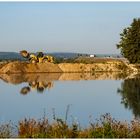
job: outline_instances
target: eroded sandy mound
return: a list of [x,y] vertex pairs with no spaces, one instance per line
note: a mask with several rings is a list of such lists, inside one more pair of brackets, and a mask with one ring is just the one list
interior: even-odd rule
[[33,64],[25,62],[21,62],[17,61],[18,62],[11,62],[7,64],[6,64],[0,69],[0,73],[8,73],[6,74],[11,73],[38,73],[53,72],[62,72],[62,70],[58,67],[59,66],[51,63],[41,63]]
[[18,73],[63,73],[61,72],[66,73],[72,72],[72,73],[76,72],[80,73],[91,72],[91,73],[98,72],[111,72],[132,71],[136,71],[137,73],[138,69],[134,67],[136,66],[134,65],[129,65],[121,62],[117,62],[99,63],[88,64],[78,63],[62,63],[58,64],[48,63],[40,63],[34,64],[26,62],[14,61],[16,62],[10,62],[0,67],[0,73],[3,74],[8,74],[13,73],[11,74]]

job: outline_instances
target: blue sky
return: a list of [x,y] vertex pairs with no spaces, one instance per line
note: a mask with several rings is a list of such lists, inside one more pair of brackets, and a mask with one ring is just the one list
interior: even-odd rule
[[24,49],[30,51],[61,52],[77,52],[81,53],[102,54],[119,53],[120,51],[116,49],[116,45],[120,39],[119,35],[125,27],[129,26],[134,18],[140,18],[140,2],[41,2],[0,2],[0,51],[13,51],[17,52]]

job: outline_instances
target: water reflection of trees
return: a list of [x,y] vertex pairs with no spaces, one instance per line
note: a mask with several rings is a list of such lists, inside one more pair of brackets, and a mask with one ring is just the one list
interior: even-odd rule
[[140,117],[140,78],[135,78],[131,79],[127,79],[125,80],[121,83],[121,87],[122,88],[118,89],[118,92],[122,97],[121,103],[124,104],[125,108],[132,110],[134,115],[136,116],[134,117]]
[[53,86],[53,82],[51,81],[46,82],[48,81],[42,81],[36,82],[38,81],[33,81],[29,83],[28,86],[23,87],[20,92],[22,95],[25,95],[29,93],[29,92],[33,90],[37,90],[38,93],[42,93],[46,90],[44,89],[48,89],[48,90],[52,88]]

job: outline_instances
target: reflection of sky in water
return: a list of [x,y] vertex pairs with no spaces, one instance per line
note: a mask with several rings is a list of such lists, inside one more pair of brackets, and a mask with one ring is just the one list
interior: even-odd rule
[[89,121],[89,116],[91,115],[95,118],[99,118],[100,114],[110,113],[114,118],[124,120],[128,120],[132,119],[133,115],[129,110],[125,110],[124,106],[120,104],[121,98],[119,94],[117,94],[117,90],[120,86],[122,80],[84,80],[80,81],[54,81],[54,86],[50,90],[46,89],[43,93],[39,93],[35,90],[31,90],[29,94],[25,95],[21,95],[20,92],[21,88],[28,85],[28,83],[24,83],[15,85],[11,84],[4,83],[3,81],[0,81],[0,90],[1,88],[0,97],[0,121],[5,121],[10,120],[15,121],[23,119],[25,117],[30,117],[41,118],[44,113],[45,108],[46,115],[50,118],[53,116],[52,109],[55,108],[55,112],[57,117],[65,118],[66,108],[70,104],[69,116],[69,120],[72,120],[71,115],[79,120],[81,125],[87,125]]

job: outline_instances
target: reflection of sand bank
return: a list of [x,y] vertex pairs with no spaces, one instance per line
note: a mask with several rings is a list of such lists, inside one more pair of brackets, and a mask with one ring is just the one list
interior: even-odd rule
[[119,73],[111,72],[113,73],[109,72],[98,72],[94,73],[64,73],[60,76],[59,80],[110,80],[108,79],[112,80],[121,79],[123,75],[120,73]]
[[127,78],[127,75],[121,73],[113,72],[112,73],[108,72],[98,72],[94,73],[44,73],[28,74],[0,74],[0,79],[1,79],[6,82],[8,83],[17,84],[24,82],[29,82],[29,83],[33,81],[40,82],[50,81],[63,80],[110,80],[108,79],[112,80],[123,79]]
[[62,73],[43,73],[39,74],[41,73],[37,73],[35,74],[0,74],[0,79],[1,79],[6,82],[8,83],[17,84],[24,82],[30,82],[28,83],[35,81],[37,82],[50,81],[58,80],[61,74]]

